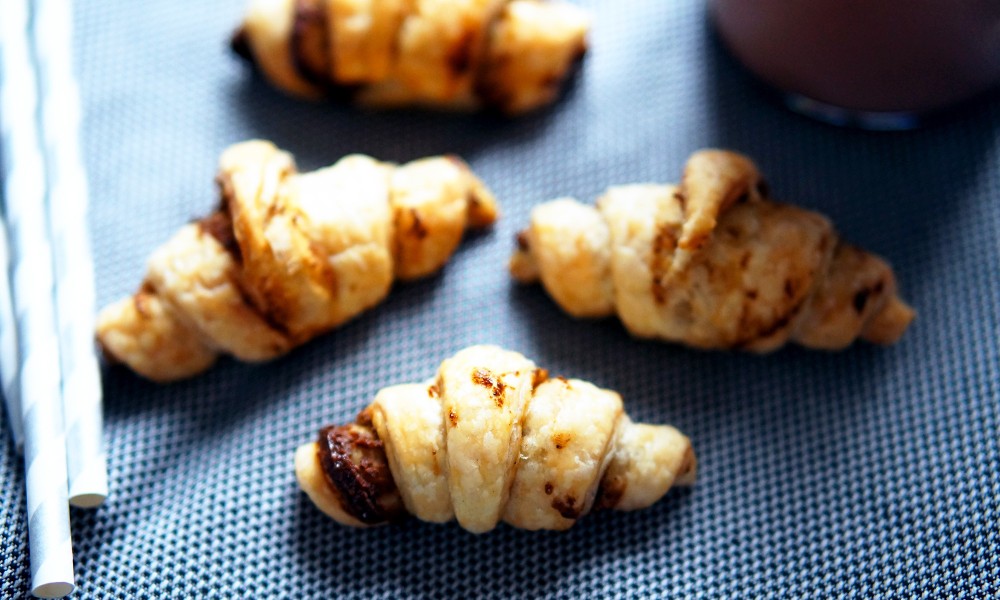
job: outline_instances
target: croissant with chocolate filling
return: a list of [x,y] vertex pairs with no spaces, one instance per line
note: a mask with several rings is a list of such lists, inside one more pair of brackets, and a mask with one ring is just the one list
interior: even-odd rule
[[294,95],[310,98],[329,96],[352,98],[357,104],[382,108],[415,105],[465,110],[489,107],[514,116],[552,102],[571,68],[585,51],[589,19],[583,10],[566,3],[523,0],[252,0],[243,24],[232,39],[233,50],[257,66],[271,83]]
[[453,157],[428,158],[397,166],[360,155],[347,156],[332,166],[308,173],[297,173],[292,157],[267,141],[249,141],[229,147],[221,157],[218,177],[222,198],[220,209],[208,217],[186,226],[152,254],[144,283],[136,294],[105,308],[98,317],[97,337],[107,356],[125,363],[142,376],[164,382],[194,375],[208,368],[222,352],[248,362],[269,360],[341,324],[383,300],[395,278],[413,280],[437,272],[452,255],[467,227],[486,227],[498,217],[493,196],[461,160]]
[[465,530],[478,533],[493,529],[501,521],[523,529],[568,529],[581,517],[596,509],[634,510],[651,506],[674,485],[690,485],[695,481],[696,461],[689,439],[672,427],[633,423],[624,412],[620,395],[577,379],[551,378],[523,355],[493,346],[473,346],[442,362],[435,379],[421,384],[398,385],[382,389],[353,424],[321,428],[318,441],[300,446],[295,455],[295,470],[300,486],[322,511],[344,525],[362,526],[394,521],[409,513],[424,521],[441,523],[456,519]]
[[792,341],[810,348],[842,349],[859,337],[882,345],[897,342],[915,315],[913,310],[897,296],[893,270],[879,257],[839,240],[828,219],[816,213],[770,200],[766,184],[751,160],[728,151],[708,150],[695,153],[687,163],[680,186],[646,184],[611,187],[593,208],[571,199],[560,199],[534,207],[529,228],[518,235],[519,247],[509,264],[513,277],[524,283],[539,281],[561,308],[575,317],[600,317],[617,314],[632,335],[683,343],[694,347],[719,349],[740,348],[766,353]]

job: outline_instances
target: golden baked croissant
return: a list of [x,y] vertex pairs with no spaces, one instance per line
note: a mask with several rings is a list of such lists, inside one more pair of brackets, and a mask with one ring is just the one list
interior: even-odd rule
[[243,24],[233,38],[233,50],[258,66],[270,83],[295,95],[313,99],[328,95],[352,98],[360,105],[387,107],[418,105],[466,110],[487,107],[512,115],[526,112],[553,101],[570,69],[585,51],[589,19],[583,10],[566,3],[525,0],[252,0]]
[[425,521],[440,523],[456,519],[465,530],[478,533],[490,530],[501,520],[517,528],[565,530],[594,509],[634,510],[650,506],[675,485],[690,485],[695,481],[697,463],[689,439],[672,427],[633,423],[623,411],[621,396],[577,379],[549,378],[547,372],[520,354],[491,346],[473,346],[444,361],[433,381],[383,388],[353,424],[321,428],[318,441],[300,446],[295,455],[295,470],[300,486],[322,511],[344,525],[362,526],[394,521],[409,513]]
[[511,260],[510,271],[517,280],[528,283],[540,280],[548,294],[567,312],[576,317],[602,317],[617,313],[629,332],[638,337],[657,338],[701,348],[738,349],[768,352],[790,341],[812,348],[841,349],[859,338],[886,345],[898,340],[914,317],[914,311],[897,296],[893,270],[879,257],[839,240],[829,221],[820,214],[770,200],[767,186],[752,161],[737,153],[706,149],[691,155],[679,186],[646,184],[611,187],[593,208],[565,198],[534,207],[530,227],[518,235],[518,248]]
[[191,376],[208,368],[222,352],[246,361],[267,361],[339,325],[383,300],[396,276],[407,281],[434,273],[450,258],[467,227],[485,227],[498,217],[493,196],[461,160],[454,157],[427,158],[396,167],[359,154],[345,157],[332,166],[308,173],[297,173],[291,156],[265,141],[250,141],[231,146],[221,155],[218,178],[222,196],[220,208],[209,217],[186,226],[152,254],[144,283],[136,294],[105,308],[98,317],[97,336],[106,354],[153,381],[169,381]]

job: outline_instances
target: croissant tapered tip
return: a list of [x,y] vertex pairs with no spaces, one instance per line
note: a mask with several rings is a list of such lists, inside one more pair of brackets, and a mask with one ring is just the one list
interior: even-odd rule
[[368,527],[368,525],[353,517],[343,509],[342,503],[336,488],[328,483],[322,469],[318,455],[319,448],[315,441],[298,446],[294,456],[294,465],[297,482],[301,488],[315,505],[325,514],[341,524],[359,528]]
[[882,345],[892,345],[900,339],[916,316],[916,311],[904,301],[897,296],[892,296],[885,305],[871,320],[866,326],[862,333],[862,338],[870,342]]
[[154,382],[163,383],[186,377],[206,369],[215,362],[217,355],[212,349],[207,347],[195,336],[191,336],[186,324],[177,319],[154,290],[147,283],[139,291],[106,307],[98,313],[95,335],[100,348],[110,364],[123,363],[137,373]]
[[471,188],[468,194],[468,207],[467,211],[469,226],[474,229],[480,229],[488,227],[495,223],[500,218],[500,211],[495,198],[482,182],[475,177],[471,184]]
[[697,457],[692,447],[688,447],[677,473],[674,481],[674,485],[681,486],[690,486],[694,485],[697,479],[698,469],[698,462]]
[[517,245],[517,249],[511,257],[509,264],[509,270],[511,274],[519,283],[528,284],[537,282],[540,277],[538,266],[531,252],[529,236],[529,232],[525,230],[518,233],[516,237]]

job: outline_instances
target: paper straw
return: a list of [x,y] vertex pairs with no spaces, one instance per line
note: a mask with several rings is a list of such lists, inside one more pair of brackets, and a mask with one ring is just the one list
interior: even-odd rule
[[79,139],[80,111],[79,95],[72,71],[72,14],[68,0],[37,0],[35,4],[33,37],[41,89],[41,120],[48,178],[48,211],[55,270],[55,294],[59,331],[63,409],[66,431],[69,502],[74,506],[93,507],[101,504],[108,494],[108,481],[103,438],[102,395],[99,366],[94,345],[95,311],[94,271],[89,237],[87,181],[80,153]]
[[0,223],[0,269],[4,269],[0,276],[0,383],[11,431],[16,449],[20,453],[23,448],[23,432],[18,374],[20,361],[16,328],[16,319],[14,315],[9,281],[10,261],[9,249],[5,223]]
[[74,590],[72,545],[69,524],[65,441],[60,390],[60,366],[53,301],[52,258],[48,242],[44,207],[45,197],[44,161],[40,154],[37,130],[37,91],[27,38],[29,13],[26,0],[0,0],[0,129],[3,141],[2,147],[5,214],[11,238],[14,263],[12,287],[21,361],[20,375],[22,414],[25,435],[24,452],[31,579],[31,592],[40,597],[62,597]]

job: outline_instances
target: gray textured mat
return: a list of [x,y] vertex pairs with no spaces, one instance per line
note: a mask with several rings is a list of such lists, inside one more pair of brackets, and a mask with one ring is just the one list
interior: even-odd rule
[[[242,12],[242,1],[80,2],[77,20],[78,69],[85,103],[84,144],[92,185],[98,295],[102,305],[133,290],[143,275],[145,257],[177,227],[213,207],[215,161],[225,145],[254,136],[272,139],[310,170],[355,151],[397,161],[450,151],[466,157],[503,202],[504,218],[492,232],[469,238],[440,277],[397,287],[384,306],[267,366],[255,368],[226,361],[196,380],[159,388],[118,369],[104,373],[112,495],[100,510],[72,512],[80,597],[592,597],[990,597],[1000,594],[998,548],[1000,377],[1000,100],[983,100],[920,132],[877,135],[826,127],[788,113],[766,96],[716,45],[698,1],[599,2],[591,54],[564,101],[542,114],[514,122],[414,113],[374,115],[289,100],[249,75],[227,51],[226,41]],[[900,345],[887,350],[861,345],[836,355],[788,349],[767,357],[700,352],[631,340],[617,322],[572,322],[537,289],[512,286],[503,267],[532,204],[563,194],[592,199],[611,183],[675,180],[689,152],[704,146],[728,146],[756,157],[778,197],[826,212],[846,236],[888,258],[919,317]],[[504,527],[483,537],[417,522],[369,531],[345,530],[320,515],[294,486],[291,451],[325,422],[349,419],[384,385],[427,378],[446,355],[475,342],[493,342],[521,351],[556,373],[581,377],[620,391],[635,418],[673,423],[692,437],[701,460],[700,483],[641,513],[592,515],[567,534],[527,533]],[[24,596],[28,575],[22,467],[6,438],[0,446],[0,597]]]

